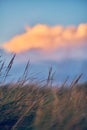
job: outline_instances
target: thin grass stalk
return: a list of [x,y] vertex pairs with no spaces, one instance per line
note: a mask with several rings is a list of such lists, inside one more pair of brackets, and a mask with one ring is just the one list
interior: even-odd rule
[[16,55],[17,54],[14,54],[7,67],[5,73],[3,82],[5,82],[6,78],[7,78],[8,74],[10,71],[12,67],[14,59]]
[[70,86],[72,88],[76,85],[81,78],[83,74],[82,73],[74,80],[73,81]]
[[68,76],[63,83],[61,87],[61,89],[64,89],[67,82],[69,78]]
[[[3,76],[2,74],[2,71],[4,67],[4,62],[3,62],[0,67],[0,76],[1,80]],[[0,85],[2,82],[3,81],[0,81]]]
[[20,79],[16,82],[18,83],[22,86],[30,79],[27,77],[29,72],[30,61],[28,61],[25,67],[24,74],[23,72],[22,78],[18,78]]
[[55,73],[56,72],[52,73],[52,68],[51,66],[48,73],[47,82],[46,86],[50,85],[51,86],[52,86],[53,78]]

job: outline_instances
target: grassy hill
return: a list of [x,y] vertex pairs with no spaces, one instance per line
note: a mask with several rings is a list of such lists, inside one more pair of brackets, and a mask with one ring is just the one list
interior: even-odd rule
[[3,82],[0,83],[0,130],[87,130],[87,83],[79,84],[78,85],[79,78],[80,80],[81,75],[76,79],[72,82],[70,86],[66,85],[66,82],[61,85],[60,87],[58,86],[52,86],[51,79],[53,75],[51,74],[52,72],[52,68],[50,68],[48,76],[47,82],[42,84],[38,82],[35,82],[25,83],[27,80],[27,74],[28,70],[29,62],[27,64],[22,78],[17,82],[13,84],[14,83],[5,84],[5,81],[11,68],[13,63],[14,57],[13,57],[10,62],[5,71],[5,75],[2,75],[2,71],[4,68],[4,64],[2,61],[0,68],[0,76],[3,77]]
[[9,85],[1,86],[0,89],[0,130],[11,130],[9,129],[16,130],[87,130],[87,84],[75,85],[77,86],[69,87],[59,87],[61,88],[42,86],[44,87],[39,86],[39,84],[31,84],[23,86],[17,84],[13,85],[11,84],[7,84]]

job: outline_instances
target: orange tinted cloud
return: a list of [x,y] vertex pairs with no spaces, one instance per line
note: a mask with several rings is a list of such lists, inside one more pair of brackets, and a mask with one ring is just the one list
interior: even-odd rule
[[59,25],[55,26],[51,26],[53,27],[47,25],[41,24],[37,24],[39,25],[36,25],[32,27],[27,26],[25,29],[25,32],[22,34],[17,35],[15,36],[9,41],[3,44],[3,48],[8,51],[11,52],[20,53],[20,52],[28,50],[34,48],[40,48],[47,51],[51,51],[63,46],[64,47],[70,45],[75,45],[79,44],[83,42],[86,42],[87,44],[87,24],[80,24],[76,27],[77,26],[72,26],[64,27]]

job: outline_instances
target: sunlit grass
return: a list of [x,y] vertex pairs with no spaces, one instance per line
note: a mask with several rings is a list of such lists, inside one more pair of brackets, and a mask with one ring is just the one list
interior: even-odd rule
[[[56,86],[52,86],[52,84],[50,81],[53,75],[51,74],[52,68],[50,68],[47,81],[45,83],[41,84],[38,82],[32,82],[26,83],[27,79],[27,74],[28,70],[29,62],[27,63],[23,76],[24,77],[19,80],[15,84],[11,83],[5,85],[5,81],[12,66],[15,55],[14,55],[6,69],[7,70],[5,74],[0,73],[2,77],[3,74],[4,81],[3,79],[4,82],[1,82],[0,87],[0,130],[87,130],[87,83],[79,84],[78,83],[79,80],[82,74],[75,79],[71,84],[72,85],[68,86],[64,83],[60,86],[62,87]],[[1,73],[4,68],[4,64],[5,63],[1,62]]]

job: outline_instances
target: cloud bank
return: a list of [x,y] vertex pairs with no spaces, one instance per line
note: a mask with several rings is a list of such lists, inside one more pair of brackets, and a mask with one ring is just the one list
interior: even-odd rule
[[64,27],[60,25],[54,26],[50,26],[42,24],[37,24],[39,25],[36,25],[32,27],[28,26],[25,28],[25,32],[22,34],[17,35],[13,37],[10,41],[8,41],[2,45],[2,48],[6,50],[7,51],[12,52],[19,53],[29,50],[33,48],[39,48],[43,50],[43,51],[47,51],[48,52],[53,51],[61,47],[74,46],[79,45],[79,46],[84,43],[87,44],[87,24],[80,24],[77,26],[70,26]]

